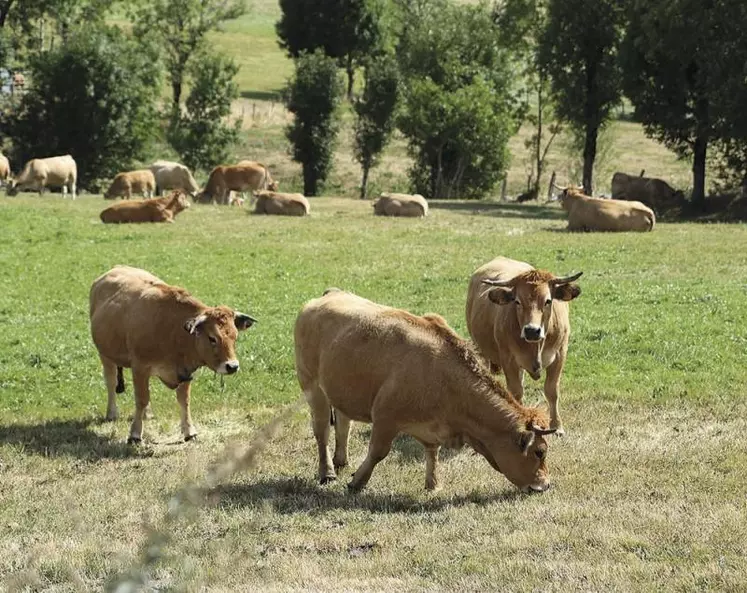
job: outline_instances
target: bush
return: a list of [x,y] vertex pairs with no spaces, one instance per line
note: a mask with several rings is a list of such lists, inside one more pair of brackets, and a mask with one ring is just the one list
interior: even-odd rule
[[29,78],[32,82],[17,109],[7,115],[3,126],[14,141],[12,155],[19,166],[31,158],[68,154],[73,155],[78,167],[78,185],[85,188],[90,179],[109,178],[118,172],[130,168],[142,155],[157,128],[156,102],[160,87],[156,57],[148,53],[145,48],[130,41],[117,29],[95,29],[77,33],[57,49],[36,55],[29,63]]
[[331,170],[335,142],[339,127],[339,119],[338,108],[342,94],[342,85],[338,75],[335,60],[326,56],[320,49],[310,54],[302,54],[296,62],[295,74],[285,91],[285,100],[287,108],[295,115],[294,122],[286,129],[286,135],[292,146],[291,152],[293,160],[303,165],[304,193],[309,196],[316,196]]
[[168,133],[169,141],[187,166],[193,169],[201,168],[207,170],[228,160],[232,148],[239,140],[240,120],[231,122],[227,119],[231,112],[231,104],[239,95],[238,86],[233,80],[238,71],[238,67],[232,59],[221,55],[204,54],[200,58],[194,61],[189,70],[192,81],[192,87],[187,98],[185,112],[172,112]]

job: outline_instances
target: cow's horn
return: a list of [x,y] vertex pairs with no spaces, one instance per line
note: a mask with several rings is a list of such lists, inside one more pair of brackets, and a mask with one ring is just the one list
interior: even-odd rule
[[553,434],[557,432],[557,428],[543,428],[538,426],[532,423],[529,428],[537,435],[546,435]]
[[506,287],[511,285],[514,279],[502,280],[504,281],[492,279],[482,279],[482,283],[493,286],[500,287]]
[[578,279],[584,272],[578,272],[578,273],[568,276],[560,278],[557,277],[551,280],[550,283],[551,285],[556,286],[570,283]]

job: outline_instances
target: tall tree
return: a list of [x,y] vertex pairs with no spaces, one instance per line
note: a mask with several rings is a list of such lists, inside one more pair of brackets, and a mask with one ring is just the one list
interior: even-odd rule
[[583,140],[583,185],[586,193],[591,194],[593,190],[593,169],[597,151],[597,141],[600,130],[609,119],[612,108],[619,103],[621,96],[621,75],[617,54],[624,22],[624,4],[618,0],[548,0],[547,23],[540,45],[540,62],[546,69],[551,81],[551,88],[557,114],[560,119],[568,122]]
[[135,22],[134,31],[136,37],[141,37],[151,34],[162,44],[168,75],[172,89],[173,110],[178,110],[180,103],[186,74],[193,57],[200,51],[205,49],[209,32],[220,28],[223,23],[237,18],[246,12],[246,0],[149,0],[136,6],[134,13]]
[[[747,143],[747,113],[744,107],[747,103],[747,38],[744,33],[747,23],[747,4],[741,0],[670,0],[666,2],[647,2],[643,0],[631,0],[630,19],[622,50],[625,92],[635,106],[635,114],[642,122],[647,134],[657,139],[682,156],[692,158],[693,189],[692,202],[702,208],[705,196],[706,166],[709,144],[717,140],[733,147]],[[739,152],[730,150],[734,157]]]
[[296,58],[303,52],[311,52],[321,48],[327,56],[335,58],[347,74],[347,98],[352,98],[355,68],[362,63],[365,57],[374,53],[381,47],[383,37],[382,20],[385,5],[383,0],[280,0],[282,15],[276,26],[280,47],[284,49],[290,57]]

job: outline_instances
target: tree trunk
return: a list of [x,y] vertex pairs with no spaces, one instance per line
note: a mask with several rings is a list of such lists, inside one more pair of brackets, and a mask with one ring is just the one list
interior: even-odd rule
[[367,196],[367,184],[369,175],[370,167],[370,163],[366,163],[362,164],[363,172],[361,187],[360,199],[364,200]]
[[317,196],[317,180],[314,174],[313,170],[311,166],[303,163],[302,167],[303,171],[304,187],[304,196]]
[[541,152],[543,123],[542,117],[543,107],[543,97],[542,90],[543,78],[541,74],[540,75],[537,93],[537,113],[538,117],[537,122],[537,136],[535,148],[536,170],[536,176],[533,187],[531,189],[535,195],[535,199],[538,197],[541,180],[543,165],[543,161]]
[[180,102],[182,91],[182,82],[181,77],[177,79],[172,79],[172,94],[173,98],[172,105],[174,112],[178,114],[180,109]]
[[347,97],[349,102],[352,102],[353,98],[353,90],[355,73],[355,69],[352,55],[348,54],[347,59],[346,67],[347,79]]
[[11,7],[14,1],[15,0],[7,0],[0,8],[0,28],[4,27]]
[[594,125],[587,125],[586,131],[584,148],[583,183],[584,193],[589,196],[592,196],[593,188],[593,169],[596,156],[597,148],[598,127]]
[[693,176],[693,185],[692,202],[695,207],[700,210],[704,210],[705,200],[706,161],[708,138],[705,134],[701,134],[696,139],[693,148],[693,164],[692,168]]

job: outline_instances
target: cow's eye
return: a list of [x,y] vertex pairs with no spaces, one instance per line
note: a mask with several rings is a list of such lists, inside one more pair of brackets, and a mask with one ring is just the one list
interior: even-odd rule
[[209,336],[208,338],[210,343],[213,345],[215,345],[217,342],[216,338],[212,336]]
[[547,299],[545,302],[545,306],[548,307],[552,304],[552,299]]
[[545,450],[541,449],[537,449],[535,452],[536,457],[540,460],[540,461],[544,459],[545,455]]
[[521,303],[519,299],[515,299],[514,302],[517,306],[521,306]]

